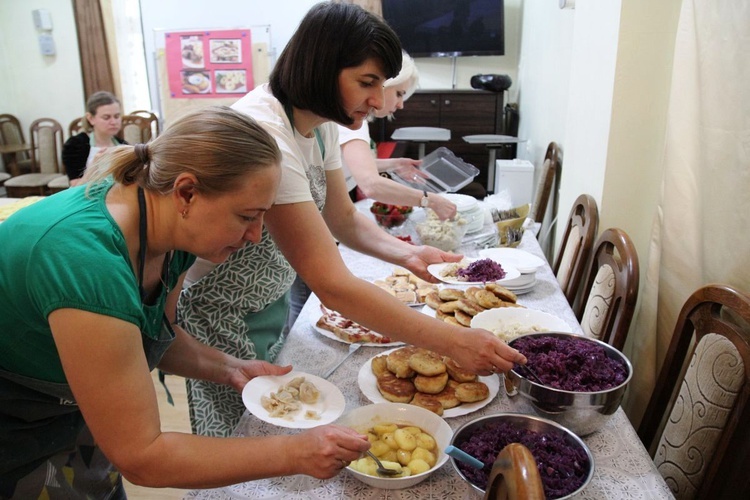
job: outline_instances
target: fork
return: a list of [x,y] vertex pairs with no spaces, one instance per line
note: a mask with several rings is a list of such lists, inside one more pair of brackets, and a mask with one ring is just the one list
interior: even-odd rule
[[369,450],[365,453],[369,456],[376,462],[377,466],[377,472],[379,475],[389,477],[401,474],[403,471],[398,471],[394,469],[389,469],[383,466],[379,459]]
[[351,343],[349,346],[348,352],[332,367],[322,374],[321,378],[327,379],[339,366],[355,352],[360,348],[362,344],[356,343]]

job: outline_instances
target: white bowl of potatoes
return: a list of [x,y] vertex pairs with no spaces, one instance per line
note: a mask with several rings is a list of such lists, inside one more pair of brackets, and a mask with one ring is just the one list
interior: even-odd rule
[[391,477],[381,477],[377,475],[375,462],[366,456],[351,463],[346,469],[359,480],[373,487],[384,489],[399,489],[411,487],[426,479],[429,475],[447,462],[448,457],[443,451],[450,443],[453,433],[452,429],[441,417],[430,411],[414,405],[397,403],[378,403],[357,408],[340,417],[336,424],[347,426],[367,435],[371,443],[370,451],[377,456],[387,468],[394,468],[402,471],[402,475]]

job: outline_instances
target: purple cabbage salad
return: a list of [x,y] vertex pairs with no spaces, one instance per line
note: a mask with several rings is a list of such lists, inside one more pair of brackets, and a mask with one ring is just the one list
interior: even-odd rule
[[581,338],[546,336],[524,336],[513,341],[512,346],[527,357],[527,365],[533,369],[545,385],[557,389],[576,392],[594,392],[606,390],[619,386],[626,381],[628,374],[627,365],[621,360],[608,357],[604,347],[595,342]]
[[479,282],[490,282],[499,280],[504,278],[506,274],[501,265],[489,258],[485,258],[473,262],[466,267],[457,270],[457,274],[458,278],[464,281]]
[[562,431],[538,432],[516,427],[511,422],[501,421],[494,421],[471,430],[464,441],[456,443],[456,447],[477,458],[485,464],[481,470],[459,462],[456,463],[461,472],[475,485],[485,490],[494,463],[500,451],[510,443],[520,443],[527,447],[537,463],[546,498],[551,499],[561,498],[574,492],[584,484],[590,468],[588,457],[583,448],[567,439]]

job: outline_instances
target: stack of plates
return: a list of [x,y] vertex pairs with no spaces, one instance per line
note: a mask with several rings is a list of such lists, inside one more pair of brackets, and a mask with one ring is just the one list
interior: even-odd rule
[[518,278],[513,279],[503,283],[503,286],[517,294],[521,294],[526,293],[532,290],[536,283],[536,271],[545,264],[544,260],[532,254],[516,248],[490,248],[478,251],[481,258],[490,258],[498,262],[507,263],[518,269],[521,274]]
[[471,234],[476,233],[482,230],[484,225],[484,212],[477,199],[471,196],[452,193],[448,193],[443,195],[457,206],[457,215],[466,220],[467,224],[466,234]]

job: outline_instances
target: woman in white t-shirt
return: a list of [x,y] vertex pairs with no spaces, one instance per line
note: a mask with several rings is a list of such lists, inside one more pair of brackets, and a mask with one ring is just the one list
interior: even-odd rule
[[[383,108],[383,82],[399,73],[402,56],[400,42],[390,27],[380,18],[353,4],[322,2],[312,7],[279,57],[266,85],[257,87],[231,107],[255,118],[276,140],[283,157],[281,181],[274,204],[265,215],[265,227],[260,243],[244,246],[216,268],[201,262],[191,275],[192,284],[183,290],[177,307],[183,328],[201,341],[240,358],[274,360],[284,343],[290,289],[297,273],[325,304],[347,317],[382,334],[450,356],[467,369],[484,375],[509,369],[517,362],[526,362],[523,356],[487,331],[452,326],[411,309],[377,286],[354,276],[340,257],[336,239],[349,247],[403,267],[430,281],[436,281],[426,270],[430,263],[461,261],[462,255],[450,254],[428,246],[414,246],[389,235],[355,207],[349,198],[341,166],[337,123],[359,129],[373,110]],[[188,379],[188,397],[193,428],[196,433],[215,436],[230,435],[245,410],[240,395],[219,385]]]
[[[339,142],[341,147],[343,167],[350,195],[358,187],[366,197],[386,204],[428,207],[436,212],[440,219],[449,219],[455,216],[457,209],[455,204],[438,194],[400,184],[380,174],[386,172],[395,171],[403,178],[419,180],[427,175],[418,168],[422,161],[406,158],[376,159],[374,144],[369,135],[369,128],[366,122],[358,129],[354,130],[339,124]],[[397,76],[386,81],[384,87],[384,106],[373,113],[374,118],[392,118],[397,109],[403,109],[404,103],[414,92],[418,83],[418,71],[411,57],[404,52],[401,72]]]

